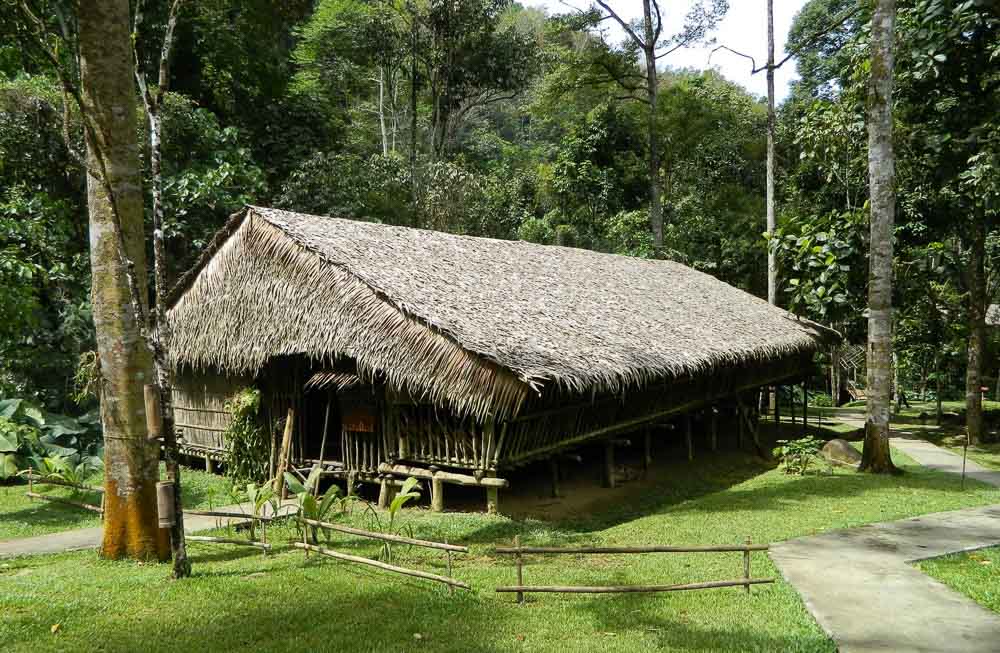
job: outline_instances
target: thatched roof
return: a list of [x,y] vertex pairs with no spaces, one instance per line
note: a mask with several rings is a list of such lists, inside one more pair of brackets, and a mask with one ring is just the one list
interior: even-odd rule
[[320,360],[352,359],[361,378],[382,377],[393,387],[473,415],[511,414],[530,393],[552,386],[574,392],[617,392],[646,383],[814,350],[825,335],[822,328],[712,277],[674,262],[646,260],[576,249],[473,237],[251,207],[232,218],[173,292],[169,314],[173,330],[170,352],[175,363],[253,373],[274,356],[301,353]]

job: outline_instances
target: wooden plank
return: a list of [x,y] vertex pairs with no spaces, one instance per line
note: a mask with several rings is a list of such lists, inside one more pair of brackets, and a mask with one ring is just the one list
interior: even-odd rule
[[324,529],[362,537],[433,549],[464,553],[470,552],[468,547],[406,537],[397,535],[374,532],[347,526],[309,519],[302,519],[304,523]]
[[469,590],[472,589],[467,583],[451,578],[416,570],[406,568],[370,559],[337,552],[321,547],[298,542],[292,542],[294,547],[318,553],[325,556],[348,562],[376,567],[383,570],[442,583],[451,586]]
[[511,592],[520,594],[527,593],[642,593],[692,590],[775,583],[775,578],[763,578],[761,579],[746,579],[704,582],[670,585],[628,586],[526,586],[522,585],[497,587],[496,593]]
[[765,551],[769,548],[767,544],[750,545],[742,544],[740,545],[685,546],[663,546],[659,545],[622,547],[496,547],[493,553],[500,554],[630,554],[655,553],[684,553]]
[[431,480],[438,476],[443,482],[468,486],[492,487],[505,488],[509,487],[509,482],[505,479],[486,476],[481,478],[471,475],[440,471],[436,472],[424,468],[399,464],[393,465],[384,462],[378,466],[378,472],[406,476],[413,476],[417,478]]

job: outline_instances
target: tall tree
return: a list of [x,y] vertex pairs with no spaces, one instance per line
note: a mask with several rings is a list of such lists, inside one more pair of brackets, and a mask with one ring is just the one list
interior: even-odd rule
[[104,535],[101,552],[107,558],[166,559],[169,553],[166,531],[158,529],[156,490],[159,462],[159,445],[147,439],[143,386],[153,378],[152,358],[143,333],[146,264],[143,237],[142,175],[139,162],[132,54],[128,0],[81,0],[78,11],[81,101],[86,128],[88,205],[90,225],[93,313],[101,372],[102,421],[106,446]]
[[776,228],[775,207],[775,135],[776,131],[775,98],[774,19],[773,0],[767,0],[767,29],[768,45],[767,68],[767,101],[768,105],[767,126],[766,192],[766,225],[769,245],[768,250],[767,272],[768,276],[768,302],[773,305],[777,305],[777,253],[770,240]]
[[892,139],[893,39],[896,8],[894,0],[877,0],[871,28],[871,69],[868,87],[869,177],[870,191],[870,224],[867,385],[867,413],[864,445],[860,469],[877,473],[895,472],[889,448],[892,371],[892,295],[893,231],[895,211],[895,164]]
[[628,37],[630,45],[641,52],[643,69],[642,84],[638,86],[629,71],[614,71],[605,64],[605,69],[630,95],[643,88],[645,95],[641,98],[648,106],[648,181],[650,201],[649,219],[655,248],[662,248],[664,227],[662,187],[660,176],[661,154],[657,131],[657,110],[660,83],[657,72],[657,61],[680,49],[702,40],[718,23],[728,10],[728,0],[699,0],[686,17],[682,30],[663,39],[663,23],[658,0],[643,0],[643,17],[640,30],[642,35],[604,0],[595,0],[601,9],[594,12],[599,22],[610,18],[619,24]]

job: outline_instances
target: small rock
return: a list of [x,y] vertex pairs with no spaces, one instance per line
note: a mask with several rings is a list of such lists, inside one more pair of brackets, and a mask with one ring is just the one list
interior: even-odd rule
[[861,454],[849,443],[845,440],[841,439],[833,439],[826,443],[821,450],[821,455],[828,461],[834,464],[855,467],[861,463]]

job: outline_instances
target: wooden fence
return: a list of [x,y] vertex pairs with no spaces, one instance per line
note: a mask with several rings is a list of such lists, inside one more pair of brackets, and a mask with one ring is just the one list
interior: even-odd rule
[[339,552],[304,542],[292,542],[293,546],[311,552],[347,562],[375,567],[382,570],[445,584],[451,592],[456,588],[471,589],[469,584],[452,577],[452,553],[469,553],[468,547],[412,538],[390,534],[374,532],[347,526],[309,519],[302,519],[301,522],[306,525],[365,538],[444,551],[446,555],[448,575],[444,576],[391,564],[385,562]]
[[[517,536],[512,547],[497,547],[494,553],[515,556],[517,585],[496,587],[496,593],[516,593],[518,603],[524,603],[524,593],[625,593],[678,591],[742,586],[750,593],[750,585],[773,583],[775,578],[761,578],[755,579],[751,577],[750,555],[752,551],[768,551],[768,545],[753,545],[749,536],[744,545],[728,546],[646,546],[624,547],[522,547]],[[716,553],[721,552],[743,552],[744,574],[742,579],[702,582],[668,585],[583,586],[525,585],[523,578],[523,555],[528,554],[612,554],[679,553]]]
[[[33,473],[28,469],[23,474],[28,481],[28,490],[25,495],[30,498],[69,505],[98,513],[103,517],[104,509],[104,488],[72,483],[60,479],[44,477]],[[35,492],[34,488],[35,484],[60,486],[82,491],[101,494],[101,504],[97,505],[62,497],[51,496]]]

